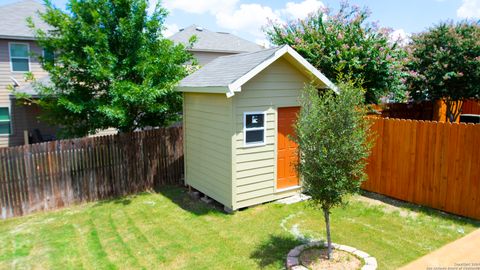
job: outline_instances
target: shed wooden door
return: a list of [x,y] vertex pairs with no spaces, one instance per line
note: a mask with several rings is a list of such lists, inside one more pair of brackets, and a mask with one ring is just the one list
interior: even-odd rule
[[296,120],[297,114],[299,110],[299,107],[278,108],[278,120],[277,163],[277,189],[281,189],[299,185],[298,177],[296,172],[295,165],[298,159],[296,149],[297,151],[297,144],[289,138],[289,135],[294,135],[294,128],[293,126]]

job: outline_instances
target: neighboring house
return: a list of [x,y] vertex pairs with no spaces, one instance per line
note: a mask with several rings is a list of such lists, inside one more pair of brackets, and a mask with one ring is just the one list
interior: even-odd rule
[[33,34],[27,25],[26,19],[31,16],[37,27],[48,29],[48,27],[39,17],[36,12],[44,9],[43,5],[36,1],[30,0],[26,0],[11,4],[0,6],[0,147],[20,145],[24,144],[24,131],[27,131],[30,136],[37,139],[55,136],[57,128],[49,126],[39,121],[40,108],[36,104],[26,105],[19,105],[15,97],[7,87],[9,85],[13,85],[18,82],[17,88],[28,93],[35,94],[30,84],[25,82],[25,76],[27,72],[32,72],[37,79],[46,80],[47,73],[42,69],[38,60],[33,54],[40,55],[44,53],[42,49],[35,42]]
[[306,83],[312,83],[318,88],[337,89],[329,80],[289,46],[285,46],[255,52],[219,57],[185,78],[180,83],[177,90],[184,93],[184,139],[185,183],[221,203],[229,210],[233,210],[290,196],[300,191],[300,183],[293,165],[296,160],[296,145],[289,137],[293,132],[292,126],[299,108],[299,96]]
[[262,46],[229,33],[223,32],[214,32],[198,26],[193,25],[183,29],[170,37],[171,40],[177,43],[188,45],[190,38],[195,35],[197,39],[192,48],[188,49],[198,61],[198,63],[202,66],[210,62],[218,57],[223,56],[241,53],[258,51],[264,49]]
[[[45,10],[40,1],[30,0],[24,0],[11,4],[0,6],[0,147],[15,146],[24,144],[28,136],[30,142],[37,142],[42,140],[55,138],[58,128],[47,125],[37,119],[42,110],[35,104],[28,104],[20,105],[8,87],[15,85],[15,91],[26,93],[38,98],[37,94],[32,84],[25,81],[26,72],[31,72],[37,80],[45,84],[49,83],[48,73],[44,71],[35,55],[41,55],[50,52],[44,52],[35,42],[34,34],[27,25],[26,18],[31,17],[38,28],[48,30],[48,25],[39,18],[37,11]],[[190,51],[198,60],[201,66],[220,56],[263,50],[261,46],[228,33],[220,32],[213,32],[193,25],[180,31],[171,37],[174,42],[181,43],[187,43],[191,36],[196,35],[198,40]],[[103,135],[115,133],[114,128],[98,132]]]

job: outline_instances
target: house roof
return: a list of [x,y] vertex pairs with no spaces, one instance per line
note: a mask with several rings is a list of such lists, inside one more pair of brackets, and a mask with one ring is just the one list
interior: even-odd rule
[[220,57],[207,64],[192,74],[183,79],[177,88],[178,91],[187,92],[220,93],[224,93],[229,97],[233,96],[236,92],[240,92],[242,85],[248,81],[281,57],[283,57],[302,72],[316,82],[322,85],[326,88],[330,88],[338,93],[337,87],[319,71],[288,45],[283,45],[285,46],[273,48],[251,53],[245,53]]
[[[43,77],[39,78],[34,82],[27,83],[22,85],[15,88],[14,92],[19,93],[27,94],[34,98],[39,98],[38,93],[36,89],[35,88],[35,84],[39,84],[45,86],[51,86],[52,84],[50,80],[50,76],[48,75]],[[10,94],[11,98],[15,98],[15,95],[16,94],[12,93]]]
[[0,38],[34,40],[34,35],[32,31],[28,26],[26,21],[28,17],[31,17],[37,28],[45,29],[49,28],[48,24],[42,21],[37,11],[44,11],[45,7],[40,3],[34,0],[25,0],[14,3],[0,6]]
[[215,32],[193,25],[179,31],[170,37],[170,40],[179,43],[188,44],[191,37],[194,35],[198,38],[190,50],[193,51],[218,52],[229,52],[233,53],[250,52],[258,51],[264,49],[262,46],[229,33],[223,32]]

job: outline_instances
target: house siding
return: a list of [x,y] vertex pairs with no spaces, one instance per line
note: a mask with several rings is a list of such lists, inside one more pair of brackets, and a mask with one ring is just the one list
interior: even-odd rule
[[[244,85],[241,92],[233,96],[235,107],[235,162],[233,166],[236,174],[234,201],[235,207],[239,208],[274,200],[279,198],[293,195],[299,190],[291,190],[282,192],[276,190],[276,176],[277,164],[276,159],[277,137],[277,108],[299,106],[298,98],[301,90],[310,80],[284,59],[280,58]],[[243,116],[245,112],[256,112],[261,111],[266,112],[266,144],[262,146],[244,147],[243,122]]]
[[[9,42],[29,43],[30,52],[38,55],[42,55],[42,49],[32,41],[8,39],[2,39],[0,42],[0,107],[8,107],[10,108],[12,135],[0,135],[0,147],[20,145],[24,143],[24,138],[23,131],[29,129],[36,128],[42,130],[42,134],[45,130],[47,133],[55,129],[41,122],[36,119],[39,113],[39,109],[35,105],[31,106],[25,106],[17,105],[15,100],[11,100],[10,93],[11,93],[7,88],[7,86],[12,84],[11,76],[18,81],[20,85],[26,84],[25,79],[25,73],[11,71],[9,53]],[[42,68],[38,60],[35,56],[30,56],[30,70],[35,77],[38,78],[48,75]]]
[[185,183],[205,194],[226,206],[232,209],[232,134],[232,99],[228,99],[224,94],[208,94],[184,93],[184,132],[185,136],[184,140],[185,148]]

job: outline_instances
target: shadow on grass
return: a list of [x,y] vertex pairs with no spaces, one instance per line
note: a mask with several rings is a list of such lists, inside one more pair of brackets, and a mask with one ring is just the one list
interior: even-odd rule
[[156,189],[156,192],[161,194],[177,205],[183,209],[192,213],[196,215],[202,215],[214,213],[217,214],[227,214],[222,210],[222,206],[215,202],[208,204],[198,199],[194,199],[190,197],[186,188],[178,186],[165,186]]
[[390,205],[397,207],[401,207],[407,209],[411,211],[422,213],[428,216],[435,217],[439,217],[451,221],[459,222],[472,225],[476,227],[480,227],[480,220],[475,220],[470,218],[457,215],[445,212],[441,210],[428,207],[393,198],[388,196],[368,191],[362,190],[360,193],[360,195],[367,197],[371,199],[377,200]]
[[[202,215],[214,213],[219,214],[227,214],[222,210],[223,206],[215,202],[210,203],[212,204],[207,204],[202,201],[198,199],[194,199],[189,196],[186,188],[180,186],[174,185],[167,185],[155,189],[154,192],[162,195],[169,200],[183,209],[192,213],[196,215]],[[147,191],[137,193],[114,198],[106,199],[98,201],[94,204],[94,207],[98,207],[110,204],[118,204],[127,205],[131,204],[132,200],[137,197],[147,195],[151,193]]]
[[256,261],[260,268],[264,268],[272,265],[278,268],[282,268],[285,264],[285,262],[288,252],[296,246],[301,244],[301,241],[297,240],[292,237],[274,235],[270,235],[268,239],[257,246],[255,250],[251,253],[250,258]]
[[139,194],[127,195],[124,197],[119,197],[101,200],[94,203],[93,207],[98,207],[109,204],[121,204],[126,206],[127,205],[131,204],[133,198],[142,194],[140,192]]

